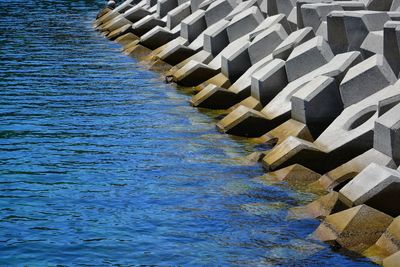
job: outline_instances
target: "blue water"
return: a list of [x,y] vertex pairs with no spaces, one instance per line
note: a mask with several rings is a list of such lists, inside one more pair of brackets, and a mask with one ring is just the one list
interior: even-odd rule
[[307,238],[319,224],[316,220],[295,221],[286,219],[288,208],[307,202],[313,197],[309,194],[297,192],[287,187],[267,185],[254,178],[262,174],[260,166],[248,166],[240,159],[256,149],[249,141],[218,134],[215,129],[215,114],[199,111],[186,104],[191,95],[162,82],[161,77],[139,66],[135,60],[121,54],[119,46],[104,39],[91,28],[91,23],[104,1],[61,1],[9,0],[0,3],[0,266],[19,266],[78,266],[181,265],[322,266],[365,266],[371,263],[364,259],[334,252],[328,247]]

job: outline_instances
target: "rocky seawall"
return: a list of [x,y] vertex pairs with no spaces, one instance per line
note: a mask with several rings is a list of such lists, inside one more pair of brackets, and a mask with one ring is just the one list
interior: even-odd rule
[[251,138],[256,142],[274,146],[271,150],[253,153],[249,158],[262,164],[266,171],[265,179],[298,184],[325,193],[309,205],[292,209],[291,214],[297,218],[316,218],[322,221],[314,233],[315,237],[336,247],[341,247],[366,256],[385,266],[400,266],[400,84],[398,80],[400,69],[400,0],[325,1],[314,0],[128,0],[117,6],[111,0],[108,7],[100,11],[93,26],[108,38],[121,44],[125,53],[136,58],[151,69],[163,73],[167,82],[173,82],[181,86],[193,87],[194,94],[190,102],[195,107],[224,110],[224,116],[216,125],[218,130],[223,133]]

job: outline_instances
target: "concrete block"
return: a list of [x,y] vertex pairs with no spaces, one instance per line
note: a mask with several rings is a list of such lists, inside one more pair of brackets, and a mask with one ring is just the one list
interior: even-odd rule
[[247,69],[251,67],[251,61],[249,56],[249,52],[248,50],[250,43],[246,38],[241,38],[236,40],[241,42],[236,42],[237,46],[233,47],[222,56],[221,57],[221,73],[227,77],[233,82],[237,80],[244,72]]
[[217,0],[213,2],[212,2],[205,12],[205,20],[208,27],[212,25],[220,20],[224,18],[233,10],[233,6],[231,4],[228,0]]
[[317,181],[321,175],[309,169],[295,163],[294,165],[272,172],[267,173],[260,177],[260,179],[265,180],[269,182],[284,182],[291,186],[300,187],[308,185],[313,182]]
[[273,56],[276,58],[280,58],[281,59],[286,60],[295,47],[315,37],[314,33],[311,27],[305,27],[307,28],[300,29],[291,33],[280,45],[277,46],[273,52]]
[[383,260],[383,267],[398,267],[398,263],[400,262],[400,251],[397,252],[388,257]]
[[389,215],[394,216],[400,216],[400,208],[398,204],[400,200],[400,194],[398,194],[400,187],[400,173],[396,170],[381,166],[374,163],[371,163],[368,167],[363,170],[339,191],[339,197],[343,203],[349,207],[365,204]]
[[295,6],[296,1],[294,0],[274,0],[276,1],[276,5],[277,11],[278,13],[285,14],[285,15],[287,18]]
[[197,38],[206,28],[207,27],[205,19],[205,11],[203,10],[197,10],[197,11],[193,13],[189,16],[184,19],[181,23],[181,37],[182,37],[186,39],[190,42],[191,42]]
[[313,138],[317,138],[343,110],[343,104],[341,100],[338,85],[334,78],[326,76],[318,76],[304,86],[292,96],[291,101],[292,104],[291,117],[296,120],[305,124],[308,128]]
[[360,51],[361,46],[370,31],[379,31],[383,29],[383,26],[390,18],[388,14],[384,12],[364,10],[359,11],[333,11],[328,15],[327,20],[328,41],[331,46],[334,53],[341,53],[347,51]]
[[397,79],[386,60],[382,55],[375,55],[363,61],[350,69],[347,73],[340,85],[340,93],[345,108],[360,101],[361,100],[394,83]]
[[364,40],[360,47],[360,49],[362,53],[364,58],[368,58],[376,54],[383,54],[383,48],[384,44],[383,35],[383,31],[371,31]]
[[365,205],[361,205],[327,216],[314,233],[315,237],[323,241],[336,247],[341,247],[360,253],[375,243],[385,231],[392,221],[392,217],[379,211]]
[[290,209],[290,217],[299,219],[310,218],[314,218],[323,219],[331,214],[339,212],[344,210],[347,208],[339,199],[339,194],[336,192],[331,192],[306,205]]
[[[375,262],[382,265],[383,259],[388,257],[394,254],[400,250],[400,217],[396,217],[375,244],[362,253],[364,255],[370,258]],[[396,263],[400,263],[400,260],[399,262]]]
[[314,140],[308,128],[305,124],[293,119],[289,119],[289,120],[281,124],[277,127],[268,132],[257,139],[258,142],[274,146],[281,143],[289,137],[291,136],[299,138],[306,141],[313,142]]
[[365,5],[368,10],[381,11],[388,11],[391,9],[392,1],[394,0],[361,0]]
[[214,56],[215,56],[221,52],[224,48],[228,46],[229,42],[229,41],[226,30],[227,26],[229,23],[229,21],[223,19],[210,26],[204,33],[204,42],[203,44],[204,50],[210,53]]
[[312,27],[315,33],[318,29],[319,28],[321,23],[326,20],[327,15],[331,12],[335,10],[339,11],[343,11],[343,8],[339,5],[334,2],[330,3],[322,3],[304,4],[301,6],[301,10],[303,21],[304,28],[305,27]]
[[398,104],[387,112],[377,119],[375,123],[374,134],[374,148],[379,151],[392,158],[397,165],[400,165],[400,105]]
[[372,148],[373,142],[373,131],[374,123],[378,115],[378,102],[385,99],[389,99],[400,94],[400,88],[397,86],[390,86],[353,105],[347,107],[312,144],[296,138],[289,138],[277,146],[273,148],[263,160],[264,167],[272,170],[288,166],[297,163],[320,173],[324,173],[337,167],[357,156]]
[[399,77],[400,69],[400,45],[399,47],[400,41],[400,22],[394,21],[388,21],[384,26],[384,30],[383,53],[387,61],[391,67],[396,77]]
[[374,163],[381,166],[385,166],[391,168],[395,168],[396,166],[392,159],[388,156],[382,153],[375,149],[371,149],[354,158],[334,169],[328,172],[322,176],[318,182],[324,189],[328,190],[332,190],[339,191],[344,186],[359,173],[372,163]]
[[400,0],[393,0],[392,3],[391,8],[390,6],[390,11],[400,11]]
[[140,43],[144,46],[153,50],[154,50],[171,41],[179,36],[180,28],[180,26],[173,30],[169,30],[165,27],[155,26],[155,27],[144,34],[140,37]]
[[253,6],[240,13],[233,17],[230,23],[227,28],[228,37],[231,42],[247,34],[251,31],[255,29],[264,19],[262,14],[258,7]]
[[254,38],[251,42],[249,46],[248,51],[250,59],[251,64],[257,63],[258,61],[272,53],[278,45],[282,43],[282,41],[288,37],[288,36],[284,28],[281,24],[275,24],[264,31],[260,33],[256,36]]
[[288,81],[293,81],[302,76],[320,67],[330,61],[334,56],[328,44],[321,36],[318,36],[294,48],[292,52],[287,60],[286,65],[287,77],[288,75]]
[[166,26],[166,22],[162,20],[157,18],[156,15],[149,15],[132,24],[132,31],[135,35],[140,36],[141,36],[152,29],[157,26],[164,27]]
[[191,14],[190,3],[191,2],[186,2],[178,6],[174,9],[167,13],[167,28],[171,30],[180,24],[182,20],[189,16]]
[[[258,137],[273,129],[282,123],[290,119],[291,103],[291,96],[312,79],[320,75],[326,75],[340,80],[344,72],[345,72],[356,62],[358,62],[359,52],[351,52],[335,56],[329,63],[289,83],[275,98],[266,105],[260,113],[255,113],[243,107],[240,112],[233,112],[227,115],[228,116],[219,122],[218,121],[217,128],[222,132],[237,135],[244,135],[254,137]],[[260,123],[254,129],[246,123],[252,123],[253,119]],[[237,118],[234,116],[242,116],[245,118]],[[232,121],[234,124],[230,124]]]
[[230,21],[231,20],[237,15],[251,7],[254,6],[258,7],[258,3],[257,0],[247,0],[249,1],[244,1],[238,4],[237,5],[225,18],[225,19]]
[[285,67],[285,61],[279,59],[275,59],[260,69],[251,76],[251,95],[255,98],[264,106],[278,93],[288,84]]
[[173,10],[175,8],[178,6],[178,1],[176,0],[160,0],[158,1],[157,2],[157,9],[156,13],[158,18],[161,18],[167,15],[169,11]]

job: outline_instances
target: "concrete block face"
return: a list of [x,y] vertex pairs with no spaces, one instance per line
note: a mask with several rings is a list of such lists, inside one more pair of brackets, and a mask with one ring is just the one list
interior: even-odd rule
[[366,205],[361,205],[327,216],[314,233],[314,236],[327,243],[332,245],[342,247],[355,252],[360,253],[376,243],[376,242],[386,230],[388,226],[392,223],[393,219],[392,217]]
[[227,31],[228,37],[231,42],[247,34],[256,28],[264,19],[264,18],[261,12],[257,7],[254,6],[247,9],[234,17],[228,26]]
[[383,47],[384,43],[383,36],[383,31],[371,31],[364,40],[360,47],[360,51],[362,52],[364,58],[368,58],[376,54],[383,54]]
[[296,1],[294,0],[276,0],[276,2],[277,12],[280,13],[285,14],[287,18],[288,17],[292,10],[295,6]]
[[344,21],[345,27],[347,32],[348,44],[348,51],[358,50],[367,36],[369,32],[382,30],[384,25],[390,18],[386,13],[371,11],[356,11],[354,12],[345,12]]
[[241,39],[241,42],[237,42],[237,46],[223,56],[221,58],[221,73],[227,77],[233,82],[237,80],[247,69],[251,67],[251,63],[248,51],[249,43],[246,39]]
[[341,97],[345,107],[352,105],[386,87],[391,84],[395,83],[397,79],[384,57],[381,55],[376,55],[363,61],[350,69],[347,73],[340,85],[340,89]]
[[398,194],[400,187],[400,174],[398,171],[372,163],[347,184],[339,191],[339,197],[344,204],[350,207],[365,204],[389,215],[395,217],[400,215],[400,207],[398,204],[400,200],[400,194]]
[[188,2],[185,3],[168,12],[167,17],[167,25],[168,29],[172,29],[171,30],[180,24],[182,20],[189,16],[191,14],[190,3]]
[[255,98],[264,106],[288,84],[287,80],[285,66],[285,62],[280,59],[275,59],[254,73],[251,77],[251,96]]
[[292,118],[307,125],[310,132],[314,138],[318,137],[343,110],[343,104],[341,100],[338,85],[334,78],[323,76],[318,76],[309,82],[291,97],[292,107]]
[[394,0],[361,0],[365,5],[368,10],[381,11],[388,11],[391,9],[392,1]]
[[232,5],[231,4],[228,0],[217,0],[212,3],[207,9],[205,13],[205,17],[206,23],[208,27],[212,25],[222,19],[226,17],[233,9]]
[[207,29],[204,33],[204,42],[203,44],[204,50],[210,53],[214,56],[218,54],[229,44],[229,40],[227,34],[226,28],[229,23],[229,21],[225,20],[220,20],[220,21],[216,23],[212,26]]
[[379,151],[392,158],[397,165],[400,165],[400,104],[397,105],[384,114],[376,120],[375,124],[374,133],[374,148]]
[[237,15],[247,9],[253,6],[254,6],[258,7],[258,3],[257,0],[247,0],[249,1],[244,1],[236,5],[234,9],[224,18],[227,20],[231,20]]
[[332,3],[317,3],[313,4],[305,4],[301,6],[301,10],[303,21],[304,28],[305,27],[312,27],[315,33],[317,31],[321,23],[326,20],[327,15],[332,11],[336,10],[340,11],[344,10],[343,9],[340,5]]
[[328,44],[321,36],[318,36],[294,48],[292,52],[287,60],[286,64],[286,68],[289,81],[293,81],[309,72],[318,68],[330,61],[334,56]]
[[279,58],[285,60],[287,59],[294,48],[295,47],[305,42],[310,40],[315,37],[313,30],[311,27],[305,27],[307,28],[300,29],[291,33],[273,52],[274,59],[275,58]]
[[393,0],[392,3],[391,8],[390,6],[390,11],[400,11],[400,0]]
[[327,18],[327,30],[328,40],[332,47],[334,53],[339,53],[347,51],[360,51],[360,48],[368,34],[373,31],[382,31],[384,23],[391,19],[388,14],[384,12],[363,10],[359,11],[332,11]]
[[191,42],[197,38],[206,28],[205,13],[205,11],[201,10],[197,10],[197,11],[186,18],[181,22],[181,37],[185,38],[186,39],[190,42]]
[[168,12],[172,10],[178,6],[178,4],[177,0],[159,0],[157,4],[157,12],[156,12],[159,18],[161,18],[167,15]]
[[252,64],[254,64],[263,58],[272,53],[277,46],[285,39],[287,38],[287,34],[285,30],[281,24],[277,24],[262,32],[257,35],[252,41],[248,49],[250,58]]
[[202,3],[203,2],[205,1],[203,0],[190,0],[191,9],[192,13],[193,13],[199,9],[199,7]]
[[385,57],[392,69],[396,76],[399,77],[400,69],[400,22],[394,21],[388,21],[384,26],[384,32],[383,53]]

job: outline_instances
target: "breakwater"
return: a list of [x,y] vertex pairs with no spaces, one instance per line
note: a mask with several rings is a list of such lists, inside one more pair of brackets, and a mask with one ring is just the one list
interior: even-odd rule
[[326,192],[319,198],[305,206],[291,209],[293,216],[299,218],[317,218],[322,221],[312,236],[338,248],[342,248],[363,255],[384,266],[398,266],[400,259],[399,207],[400,174],[398,170],[400,159],[400,95],[399,70],[400,2],[396,0],[344,1],[285,0],[243,1],[224,0],[186,1],[167,0],[161,1],[128,1],[116,6],[112,0],[99,14],[93,26],[108,38],[122,44],[124,53],[136,58],[150,69],[164,73],[166,81],[193,88],[194,94],[190,102],[195,107],[219,110],[225,110],[223,118],[216,123],[217,129],[223,133],[251,138],[255,142],[272,145],[272,149],[251,154],[249,158],[260,163],[266,171],[264,179],[271,181],[283,181]]

